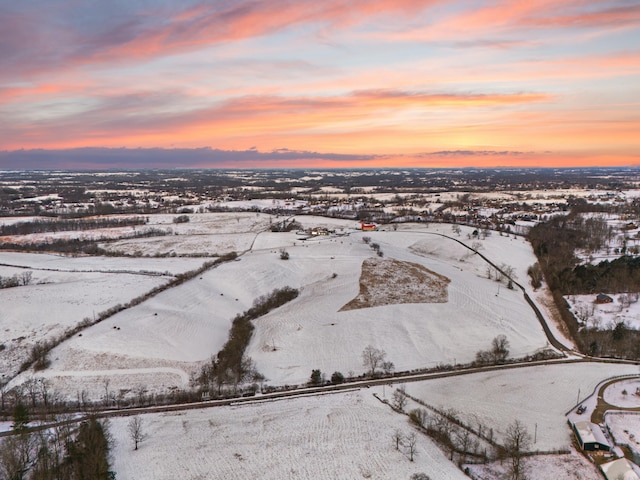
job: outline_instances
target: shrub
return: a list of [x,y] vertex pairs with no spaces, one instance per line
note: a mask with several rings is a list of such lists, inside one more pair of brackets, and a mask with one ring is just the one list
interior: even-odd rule
[[427,411],[421,408],[417,408],[410,411],[409,416],[410,420],[418,426],[425,427],[427,423],[428,418]]
[[320,370],[318,369],[313,369],[310,378],[310,384],[314,386],[317,386],[322,384],[322,374]]
[[188,215],[181,215],[173,218],[173,223],[177,224],[182,223],[187,223],[191,220],[190,219]]

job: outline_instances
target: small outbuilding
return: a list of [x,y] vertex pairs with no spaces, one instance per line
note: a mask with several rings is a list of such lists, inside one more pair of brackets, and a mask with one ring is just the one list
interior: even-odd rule
[[585,451],[602,451],[607,452],[611,450],[611,446],[608,440],[599,426],[593,423],[586,421],[573,423],[573,429],[581,448]]
[[604,475],[607,480],[640,480],[640,476],[636,472],[631,462],[625,458],[621,458],[601,465],[599,465]]
[[596,296],[596,298],[594,302],[597,304],[602,304],[611,303],[613,302],[613,298],[603,293],[601,293]]

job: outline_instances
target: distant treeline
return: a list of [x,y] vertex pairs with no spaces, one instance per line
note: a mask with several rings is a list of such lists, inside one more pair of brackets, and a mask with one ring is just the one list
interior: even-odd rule
[[605,260],[595,265],[580,265],[575,267],[572,272],[572,280],[568,285],[568,289],[567,294],[596,293],[601,292],[619,293],[628,291],[635,292],[640,291],[640,257],[634,257],[626,255],[610,261]]
[[[605,260],[595,265],[578,265],[579,260],[574,253],[577,248],[593,251],[603,248],[612,237],[612,232],[604,220],[596,217],[585,219],[578,215],[552,217],[549,221],[537,224],[529,231],[529,238],[550,289],[560,291],[563,295],[605,292],[611,293],[640,290],[640,258],[624,255],[612,261]],[[626,253],[626,248],[622,246],[621,253]]]
[[[122,253],[109,251],[98,246],[97,242],[105,242],[115,240],[110,238],[92,239],[81,239],[75,238],[69,239],[62,238],[58,239],[48,239],[44,241],[38,241],[35,243],[26,243],[0,242],[0,249],[17,251],[40,252],[56,252],[70,254],[104,255],[107,256],[122,256]],[[164,236],[170,234],[166,230],[155,228],[150,228],[119,238],[143,238],[157,236]]]
[[7,225],[0,225],[0,236],[13,235],[24,235],[38,233],[58,232],[67,231],[81,231],[108,228],[142,225],[148,223],[148,217],[138,216],[134,217],[109,217],[105,218],[95,217],[90,218],[58,219],[54,220],[48,219],[39,219]]

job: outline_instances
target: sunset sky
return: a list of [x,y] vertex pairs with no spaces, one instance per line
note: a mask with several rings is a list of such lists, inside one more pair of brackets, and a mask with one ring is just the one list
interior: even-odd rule
[[224,1],[160,0],[0,0],[0,168],[273,167],[404,167],[640,165],[640,0],[527,0],[484,1],[392,0],[228,0]]

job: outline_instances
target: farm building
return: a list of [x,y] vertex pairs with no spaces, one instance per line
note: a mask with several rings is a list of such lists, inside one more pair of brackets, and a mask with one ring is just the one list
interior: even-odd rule
[[373,231],[377,230],[377,226],[375,223],[371,223],[361,222],[361,230],[364,231]]
[[596,296],[595,303],[598,304],[602,304],[611,303],[613,302],[613,298],[603,293],[601,293]]
[[580,422],[573,423],[573,429],[577,439],[582,449],[586,451],[608,451],[611,449],[611,445],[598,425],[587,421]]
[[601,465],[600,467],[607,480],[640,480],[640,476],[635,471],[631,462],[625,458],[621,458]]

